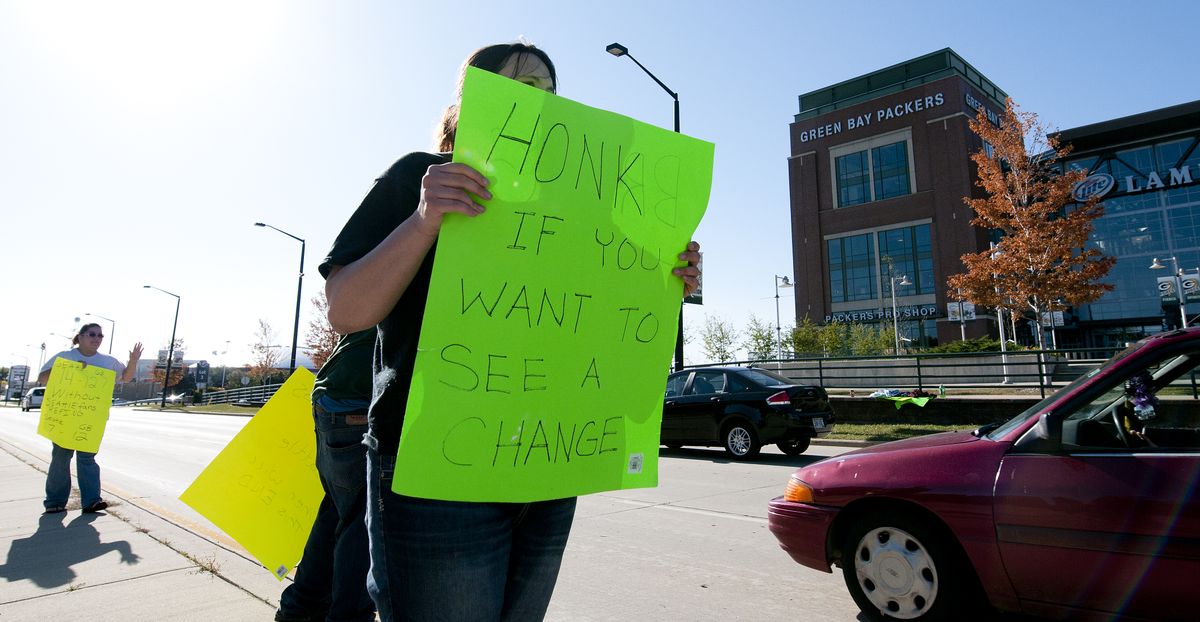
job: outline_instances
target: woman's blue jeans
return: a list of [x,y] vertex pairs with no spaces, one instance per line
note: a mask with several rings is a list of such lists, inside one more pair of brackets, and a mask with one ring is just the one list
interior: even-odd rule
[[44,507],[48,509],[55,507],[66,507],[70,495],[71,485],[70,463],[72,455],[76,456],[77,476],[82,507],[86,508],[102,500],[101,494],[100,469],[95,460],[95,453],[72,450],[53,444],[51,460],[48,468],[46,481]]
[[391,491],[395,456],[380,456],[372,437],[368,436],[368,499],[367,522],[370,541],[371,571],[367,587],[383,621],[406,620],[450,622],[508,620],[543,620],[554,588],[574,514],[576,498],[529,503],[483,503],[430,500],[397,495]]
[[292,585],[285,589],[280,598],[280,614],[286,619],[321,619],[345,621],[374,621],[374,606],[366,591],[366,581],[369,564],[365,519],[366,495],[366,459],[363,438],[366,431],[365,412],[331,413],[314,404],[313,412],[316,444],[316,467],[325,494],[320,505]]

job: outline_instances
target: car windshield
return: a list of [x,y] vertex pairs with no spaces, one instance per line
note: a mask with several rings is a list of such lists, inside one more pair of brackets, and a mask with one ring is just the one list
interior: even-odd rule
[[997,440],[1019,426],[1032,415],[1041,411],[1050,404],[1057,399],[1058,395],[1070,391],[1138,350],[1143,346],[1143,342],[1137,342],[1114,356],[1099,367],[1079,377],[1069,384],[1048,396],[988,433],[986,437],[991,440]]
[[773,372],[765,370],[749,368],[740,371],[742,375],[752,381],[764,386],[789,385],[795,384],[795,381]]

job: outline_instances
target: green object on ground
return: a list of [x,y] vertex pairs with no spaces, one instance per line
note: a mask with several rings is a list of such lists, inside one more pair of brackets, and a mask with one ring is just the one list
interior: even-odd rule
[[897,410],[901,408],[906,404],[914,404],[919,407],[923,407],[932,398],[925,397],[897,396],[899,397],[888,397],[884,398],[894,402]]

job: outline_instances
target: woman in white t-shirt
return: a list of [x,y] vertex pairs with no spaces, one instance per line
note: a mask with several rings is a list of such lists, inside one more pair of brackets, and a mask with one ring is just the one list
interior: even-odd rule
[[[76,456],[77,475],[82,511],[86,513],[98,512],[107,508],[108,503],[101,498],[100,472],[93,453],[69,449],[53,444],[51,461],[47,472],[46,497],[44,501],[45,514],[65,512],[70,492],[70,463],[72,455]],[[46,362],[38,377],[38,384],[45,385],[49,379],[55,359],[60,358],[115,371],[117,382],[125,383],[133,379],[143,350],[141,342],[135,344],[129,355],[128,363],[122,364],[117,358],[97,352],[104,336],[99,324],[91,323],[81,327],[73,342],[77,347],[54,355]]]

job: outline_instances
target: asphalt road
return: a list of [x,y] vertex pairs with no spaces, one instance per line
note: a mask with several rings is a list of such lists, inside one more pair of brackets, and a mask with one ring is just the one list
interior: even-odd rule
[[[609,492],[581,497],[559,580],[547,619],[563,621],[647,618],[663,620],[860,620],[838,572],[827,574],[798,566],[780,549],[767,527],[767,502],[782,492],[792,469],[847,449],[816,445],[800,457],[790,459],[769,446],[758,459],[747,464],[729,461],[720,449],[663,450],[660,460],[660,484],[657,488]],[[236,546],[205,519],[178,500],[178,496],[249,419],[244,417],[151,412],[113,407],[99,457],[104,485],[140,506],[216,540]],[[38,413],[0,407],[0,439],[47,460],[50,442],[36,434]]]

